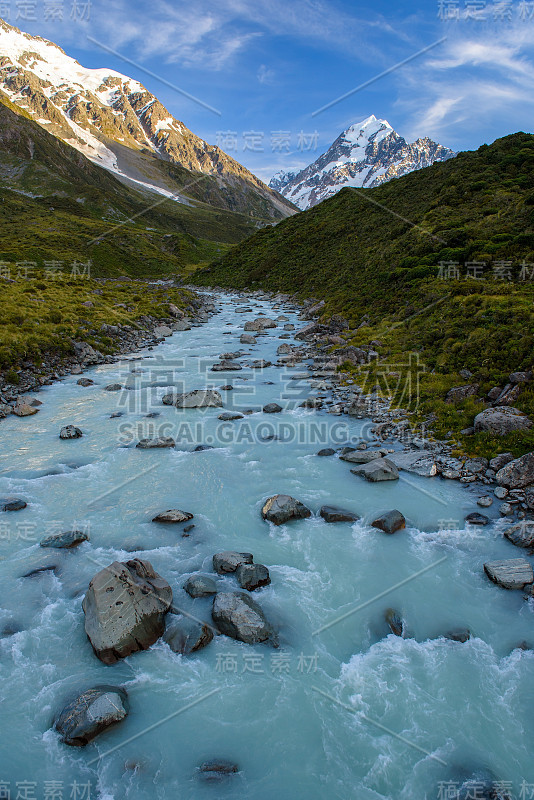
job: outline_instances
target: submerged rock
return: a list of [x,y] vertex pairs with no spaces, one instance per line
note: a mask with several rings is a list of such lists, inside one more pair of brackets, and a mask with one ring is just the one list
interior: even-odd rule
[[156,438],[148,438],[140,440],[137,444],[135,448],[142,449],[152,449],[175,448],[175,440],[171,437],[158,437]]
[[123,388],[121,384],[116,383],[114,384],[110,384],[105,387],[104,386],[104,391],[110,392],[114,392],[119,391]]
[[107,685],[99,685],[87,690],[67,704],[55,720],[54,726],[61,736],[63,743],[72,746],[82,747],[86,745],[105,729],[120,722],[128,715],[129,709],[127,693],[123,688]]
[[185,655],[198,651],[208,645],[213,639],[214,635],[210,626],[206,623],[185,617],[177,619],[172,619],[165,631],[164,640],[170,647],[173,652]]
[[265,617],[262,609],[249,595],[242,592],[221,592],[215,596],[212,614],[213,619],[220,632],[236,640],[251,644],[262,642],[275,639],[274,630]]
[[526,586],[534,582],[534,574],[531,564],[524,559],[520,558],[497,561],[484,564],[484,570],[489,579],[500,586],[507,589],[522,589]]
[[135,559],[124,563],[114,562],[96,574],[90,583],[82,604],[85,615],[85,630],[95,653],[104,663],[111,664],[139,650],[148,649],[164,632],[164,617],[172,602],[172,590],[168,583],[158,575],[148,561]]
[[94,381],[90,379],[86,378],[80,378],[77,382],[77,384],[83,387],[88,387],[94,385]]
[[471,525],[486,526],[490,521],[488,517],[478,512],[473,512],[468,514],[465,519],[467,523]]
[[335,455],[335,450],[332,448],[324,448],[317,453],[318,456],[323,457],[327,457]]
[[203,762],[198,769],[199,777],[204,781],[211,783],[217,783],[226,780],[234,774],[238,773],[239,769],[238,765],[230,761],[218,759]]
[[467,642],[471,637],[471,633],[469,629],[465,628],[452,629],[454,630],[449,631],[444,635],[446,639],[461,643]]
[[77,546],[83,542],[89,540],[89,536],[85,532],[74,530],[59,534],[50,535],[41,540],[40,546],[44,548],[55,548],[57,549],[72,548]]
[[264,520],[271,522],[277,526],[285,523],[293,519],[301,519],[311,517],[311,511],[299,501],[290,496],[284,495],[275,495],[267,500],[262,509],[262,516]]
[[392,534],[401,529],[405,528],[406,524],[406,520],[403,514],[397,510],[392,510],[385,513],[376,519],[371,524],[372,526],[388,534]]

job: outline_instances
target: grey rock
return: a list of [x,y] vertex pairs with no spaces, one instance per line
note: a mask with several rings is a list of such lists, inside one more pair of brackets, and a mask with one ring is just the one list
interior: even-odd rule
[[483,411],[476,416],[474,422],[475,433],[484,432],[489,432],[497,435],[502,436],[515,431],[528,430],[533,427],[532,421],[522,412],[515,408],[507,406],[499,406],[494,408],[490,408]]
[[514,507],[510,503],[506,502],[499,507],[499,512],[501,516],[505,517],[514,515]]
[[213,640],[214,635],[212,629],[208,624],[186,617],[182,617],[178,619],[172,617],[164,633],[164,640],[169,646],[173,652],[184,655],[188,655],[205,647]]
[[238,765],[230,761],[222,759],[215,759],[202,763],[198,769],[199,776],[202,781],[209,783],[219,783],[228,779],[239,771]]
[[510,462],[497,472],[496,479],[500,485],[510,489],[515,489],[524,488],[534,483],[534,452],[530,452]]
[[267,414],[271,414],[278,413],[282,412],[282,407],[276,403],[269,403],[263,407],[263,412]]
[[241,564],[253,564],[253,555],[250,553],[243,553],[231,551],[224,551],[213,555],[213,570],[219,574],[225,574],[235,572]]
[[456,642],[463,643],[467,642],[471,637],[471,633],[469,629],[465,628],[457,628],[459,629],[454,629],[445,633],[445,638]]
[[69,425],[62,428],[58,437],[63,440],[69,440],[82,438],[83,434],[81,430],[73,425]]
[[486,526],[490,521],[488,517],[478,512],[472,512],[467,515],[465,519],[467,523],[471,525]]
[[446,403],[458,403],[470,397],[476,396],[480,387],[478,383],[450,389],[446,396]]
[[226,411],[219,415],[218,419],[222,421],[235,421],[243,418],[243,414],[236,412],[230,412]]
[[481,507],[486,508],[491,506],[493,503],[493,498],[489,496],[483,496],[479,498],[478,497],[477,504]]
[[77,546],[83,542],[89,540],[89,536],[85,532],[74,530],[63,533],[50,535],[41,540],[40,546],[44,548],[53,548],[57,549],[72,548]]
[[510,462],[514,460],[513,454],[509,453],[501,453],[496,456],[489,461],[490,468],[497,472]]
[[402,617],[395,609],[390,608],[385,611],[385,620],[391,631],[395,636],[402,637],[404,632],[404,623]]
[[270,584],[271,580],[267,567],[261,564],[240,564],[236,571],[236,577],[241,588],[251,591]]
[[524,371],[522,372],[515,372],[510,374],[509,379],[510,383],[515,384],[526,383],[531,381],[533,377],[533,373],[530,371]]
[[123,388],[120,384],[116,383],[114,384],[110,384],[105,387],[104,386],[104,391],[110,392],[114,392],[119,391]]
[[504,536],[517,547],[530,548],[534,547],[534,521],[523,520],[522,522],[507,528],[504,532]]
[[186,592],[193,598],[201,598],[210,596],[217,593],[217,589],[216,582],[208,576],[200,575],[193,575],[187,579],[183,587]]
[[257,338],[250,334],[242,334],[240,338],[240,344],[255,345],[257,342]]
[[56,719],[54,725],[61,736],[63,743],[72,746],[82,747],[86,745],[107,728],[120,722],[128,715],[129,707],[126,691],[119,687],[107,685],[98,685],[84,692],[66,705]]
[[403,514],[397,510],[392,510],[383,514],[371,523],[372,526],[388,534],[392,534],[401,529],[405,528],[406,524],[406,520]]
[[524,559],[520,558],[497,561],[484,564],[484,570],[489,579],[500,586],[507,589],[522,589],[526,586],[534,583],[534,575],[532,567],[530,563]]
[[534,486],[528,487],[525,491],[525,504],[529,510],[534,510]]
[[95,653],[104,663],[111,664],[137,651],[149,648],[164,632],[164,617],[172,602],[172,591],[168,583],[157,574],[149,562],[135,559],[124,563],[114,562],[96,574],[91,581],[82,605],[85,615],[85,630]]
[[160,523],[181,523],[189,521],[195,517],[191,512],[185,512],[177,509],[173,509],[161,513],[154,517],[152,521]]
[[394,463],[385,458],[381,458],[370,462],[370,463],[359,466],[351,470],[352,473],[371,482],[378,482],[394,480],[399,480],[399,475],[398,471]]
[[378,451],[369,451],[352,451],[341,455],[340,459],[349,463],[364,465],[378,459],[383,459],[383,453]]
[[270,640],[274,643],[276,639],[273,628],[267,620],[261,608],[249,595],[242,592],[220,592],[215,597],[212,613],[213,621],[220,632],[234,639],[247,643],[253,644]]
[[323,457],[327,457],[335,455],[336,451],[332,448],[324,448],[317,453],[318,456]]
[[320,515],[327,523],[348,522],[354,522],[360,519],[358,515],[335,506],[325,505],[320,508]]
[[173,332],[171,328],[165,325],[161,325],[154,328],[154,336],[157,338],[163,338],[170,337]]
[[243,369],[241,364],[234,360],[224,360],[218,363],[217,363],[212,366],[211,371],[216,372],[235,371],[239,371]]
[[94,385],[95,385],[93,380],[86,378],[82,378],[77,381],[77,385],[79,385],[83,387],[88,387]]
[[27,503],[21,499],[17,498],[7,497],[9,498],[0,498],[0,512],[5,512],[16,511],[21,510],[27,507]]
[[158,438],[149,439],[149,438],[140,440],[137,444],[136,447],[140,449],[152,449],[175,448],[175,440],[171,437],[156,437]]
[[397,452],[388,455],[388,459],[399,469],[425,477],[434,477],[437,473],[437,465],[433,456],[429,451],[417,451],[415,452]]
[[299,501],[290,496],[279,494],[267,499],[262,509],[262,516],[264,520],[271,522],[276,525],[281,525],[293,519],[302,519],[311,517],[311,511]]
[[494,489],[494,494],[497,499],[505,499],[508,495],[509,493],[507,488],[498,486]]
[[164,396],[162,402],[166,405],[173,405],[179,408],[206,408],[213,407],[217,408],[223,406],[222,397],[218,391],[210,389],[204,390],[195,390],[187,393],[177,394],[171,394]]

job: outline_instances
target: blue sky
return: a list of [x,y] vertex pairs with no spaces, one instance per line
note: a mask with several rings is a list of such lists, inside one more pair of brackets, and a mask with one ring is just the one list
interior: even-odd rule
[[[517,130],[532,131],[534,104],[534,2],[469,0],[438,2],[433,0],[375,1],[371,4],[344,0],[151,0],[93,0],[89,9],[84,1],[62,0],[8,0],[0,5],[0,15],[9,9],[12,24],[55,41],[87,67],[109,67],[140,80],[179,119],[210,143],[219,145],[266,181],[280,168],[304,167],[325,151],[342,130],[372,114],[385,119],[409,141],[426,135],[456,150],[470,149]],[[313,117],[313,112],[409,58],[409,62]],[[185,97],[179,88],[219,111],[220,115]],[[135,63],[137,67],[92,42],[88,36]],[[173,86],[143,72],[141,66]]]

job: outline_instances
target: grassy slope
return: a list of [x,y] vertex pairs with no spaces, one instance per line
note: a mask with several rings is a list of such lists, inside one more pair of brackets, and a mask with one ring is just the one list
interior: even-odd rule
[[[17,280],[13,283],[3,283],[0,295],[0,372],[4,371],[7,381],[14,377],[13,369],[26,359],[39,363],[44,353],[68,354],[72,352],[72,340],[86,341],[106,354],[113,352],[113,341],[100,332],[101,323],[133,325],[143,314],[158,318],[169,318],[169,302],[187,311],[192,294],[186,290],[148,285],[144,282],[129,281],[124,283],[108,282],[104,283],[86,279],[73,279],[69,276],[59,279],[37,273],[33,278]],[[92,309],[82,306],[87,300],[93,304]],[[103,294],[95,294],[96,289]]]
[[181,204],[152,193],[130,189],[105,170],[93,164],[77,151],[49,134],[5,98],[0,98],[0,261],[83,261],[92,260],[94,274],[152,276],[158,274],[182,272],[207,263],[250,234],[256,227],[248,215],[213,207],[200,199],[207,198],[217,207],[218,182],[213,177],[194,174],[173,164],[174,178],[181,169],[183,186],[198,178],[198,183],[186,190],[191,197],[191,205]]
[[[196,283],[280,290],[325,298],[328,313],[341,312],[356,329],[364,313],[369,315],[371,326],[357,330],[350,343],[361,344],[378,339],[382,343],[381,352],[389,364],[403,364],[408,352],[418,352],[427,372],[421,379],[418,416],[437,412],[436,432],[443,436],[467,427],[484,404],[473,400],[454,406],[442,402],[449,388],[467,383],[457,372],[467,367],[481,384],[480,396],[497,384],[505,385],[509,372],[532,367],[534,356],[533,281],[519,281],[521,262],[534,263],[534,136],[518,133],[472,152],[461,153],[454,159],[408,175],[372,190],[346,189],[311,210],[255,234],[195,278]],[[485,279],[440,280],[438,264],[445,262],[486,262]],[[471,452],[489,453],[497,446],[488,436],[458,438]],[[520,453],[534,446],[534,434],[507,436],[500,444]],[[495,280],[491,265],[499,261],[513,261],[513,282]],[[524,389],[516,405],[534,417],[534,388]]]

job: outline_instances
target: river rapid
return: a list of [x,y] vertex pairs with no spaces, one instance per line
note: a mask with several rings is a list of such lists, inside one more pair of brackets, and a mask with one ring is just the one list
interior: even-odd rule
[[[0,691],[3,732],[0,743],[0,792],[10,782],[11,796],[55,800],[88,797],[104,800],[207,800],[211,798],[279,800],[414,800],[452,798],[461,781],[480,770],[490,771],[515,800],[534,797],[533,733],[534,652],[516,649],[521,640],[534,644],[534,605],[519,593],[500,589],[483,575],[484,561],[517,557],[518,551],[503,538],[496,504],[486,512],[493,520],[485,529],[465,526],[465,515],[476,510],[477,490],[454,481],[402,473],[400,481],[368,484],[337,457],[317,457],[319,449],[357,443],[369,436],[369,421],[299,408],[304,398],[323,392],[291,378],[307,366],[210,373],[221,352],[244,350],[253,358],[276,362],[284,321],[249,348],[238,343],[245,323],[262,313],[301,326],[296,308],[271,301],[219,295],[219,312],[203,325],[173,335],[151,351],[85,372],[96,384],[84,389],[74,375],[42,390],[39,414],[29,418],[10,417],[0,422],[0,496],[19,496],[29,504],[23,511],[0,514]],[[176,655],[163,640],[109,667],[98,661],[84,632],[83,596],[92,575],[115,560],[146,559],[172,585],[175,605],[209,621],[212,599],[191,599],[181,587],[193,572],[212,573],[212,555],[223,550],[247,551],[269,568],[272,583],[252,594],[278,632],[280,647],[244,644],[220,635],[207,647],[189,656]],[[99,684],[123,685],[129,694],[130,716],[83,748],[68,748],[52,728],[53,719],[72,695]],[[278,493],[293,495],[314,511],[312,517],[275,528],[260,518],[264,499]],[[229,385],[235,389],[221,391],[225,408],[179,411],[160,402],[169,389],[188,390]],[[83,528],[91,539],[71,552],[39,548],[39,541],[48,533]],[[203,781],[196,768],[212,758],[230,759],[240,772],[214,784]],[[407,528],[389,537],[368,524],[378,513],[395,507],[407,517]],[[150,522],[157,513],[176,507],[194,514],[194,528],[184,537],[181,527]],[[323,504],[337,505],[361,515],[359,522],[328,524],[317,514]],[[148,451],[134,447],[139,439],[157,435],[174,436],[176,448]],[[390,606],[402,614],[406,627],[404,639],[390,633],[383,616]],[[82,428],[83,439],[60,441],[59,430],[68,423]],[[217,418],[223,410],[254,409],[241,420],[224,423]],[[455,628],[470,628],[471,640],[461,644],[442,635]],[[217,577],[221,589],[238,590],[234,576]],[[267,403],[279,402],[284,412],[266,416],[260,409]],[[116,381],[131,388],[118,392],[102,391]],[[54,567],[28,577],[22,576],[41,567]],[[213,448],[192,452],[199,443]]]

